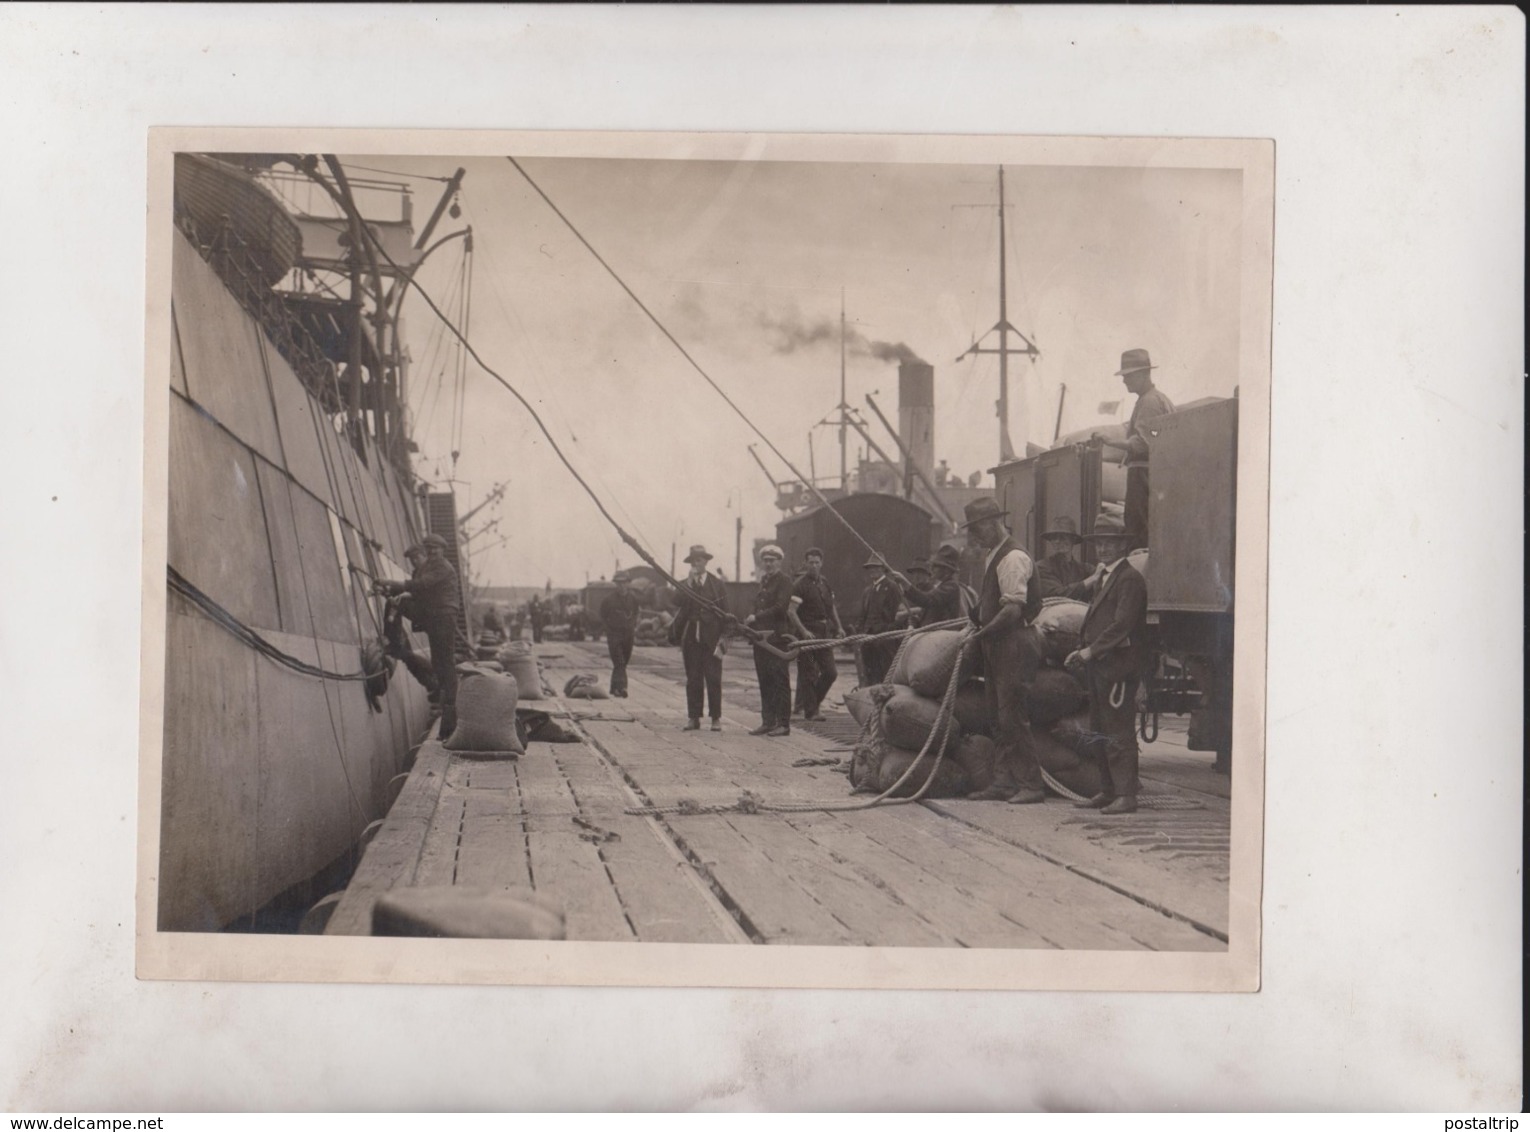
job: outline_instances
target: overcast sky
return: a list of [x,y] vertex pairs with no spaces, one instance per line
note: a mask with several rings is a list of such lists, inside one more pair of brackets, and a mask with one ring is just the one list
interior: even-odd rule
[[[896,424],[897,367],[883,357],[900,344],[935,366],[936,455],[964,477],[998,462],[997,358],[953,360],[998,319],[997,166],[530,158],[523,167],[721,387],[802,472],[809,469],[808,433],[839,402],[839,295],[851,324],[848,400],[864,412],[868,392]],[[345,157],[347,164],[442,178],[465,166],[460,219],[443,218],[437,236],[471,223],[475,247],[469,334],[480,354],[535,405],[560,444],[620,520],[667,566],[672,544],[704,543],[733,577],[735,516],[743,514],[745,575],[752,538],[773,535],[778,512],[769,483],[746,449],[753,442],[778,480],[790,474],[630,300],[509,163],[501,158]],[[1017,446],[1052,439],[1061,386],[1067,385],[1062,432],[1125,418],[1132,402],[1114,373],[1126,348],[1146,347],[1159,367],[1154,379],[1176,403],[1234,392],[1238,353],[1240,175],[1235,171],[1006,166],[1010,321],[1039,345],[1038,361],[1011,360],[1011,433]],[[578,585],[636,561],[553,455],[523,407],[469,360],[459,441],[452,425],[457,356],[425,303],[413,294],[404,305],[419,474],[458,480],[459,514],[478,503],[496,482],[510,481],[505,500],[470,525],[498,516],[499,528],[476,543],[510,542],[475,554],[472,571],[479,583]],[[433,254],[419,281],[454,318],[460,314],[461,240]],[[814,441],[819,476],[839,473],[837,431],[818,429]],[[415,180],[415,225],[422,226],[443,186]],[[1103,401],[1121,402],[1113,416],[1098,412]],[[851,468],[863,445],[852,433]]]

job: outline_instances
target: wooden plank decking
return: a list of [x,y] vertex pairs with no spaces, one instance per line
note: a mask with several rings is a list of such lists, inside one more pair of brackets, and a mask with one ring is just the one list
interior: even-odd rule
[[[567,712],[586,738],[581,744],[535,744],[518,760],[475,759],[427,742],[387,819],[368,849],[327,927],[329,934],[366,934],[377,896],[405,885],[528,885],[563,904],[569,939],[673,942],[1200,951],[1225,950],[1228,918],[1228,810],[1226,782],[1207,771],[1211,756],[1190,754],[1168,720],[1161,740],[1143,751],[1144,808],[1134,815],[1108,819],[1059,799],[1028,807],[950,800],[846,811],[626,814],[627,808],[731,805],[747,791],[766,802],[853,803],[840,766],[792,764],[804,759],[847,761],[855,727],[839,707],[825,724],[795,726],[790,738],[750,738],[758,702],[749,655],[730,654],[725,670],[724,732],[683,732],[684,692],[677,649],[638,649],[630,672],[630,699],[540,702],[545,711]],[[608,663],[600,643],[539,645],[548,681],[559,688],[575,671],[605,673]]]

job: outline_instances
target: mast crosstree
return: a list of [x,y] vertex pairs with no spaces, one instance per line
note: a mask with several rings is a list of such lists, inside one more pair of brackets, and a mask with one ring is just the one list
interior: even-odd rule
[[[998,168],[998,206],[1000,247],[999,262],[999,320],[955,360],[959,362],[970,356],[980,354],[995,354],[999,356],[1000,378],[999,398],[996,404],[996,414],[999,420],[999,454],[1001,462],[1013,460],[1016,455],[1009,428],[1008,359],[1012,354],[1028,356],[1033,363],[1041,352],[1029,338],[1010,323],[1007,317],[1007,257],[1004,190],[1004,171],[1002,165]],[[980,346],[981,342],[996,330],[999,336],[998,348]],[[1023,347],[1010,347],[1008,337],[1011,332],[1023,342]],[[959,207],[990,207],[984,205]]]

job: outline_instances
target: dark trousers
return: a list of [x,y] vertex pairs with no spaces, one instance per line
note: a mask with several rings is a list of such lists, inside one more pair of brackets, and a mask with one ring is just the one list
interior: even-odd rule
[[869,642],[862,646],[862,661],[868,687],[884,683],[888,672],[897,654],[900,642],[896,640]]
[[385,652],[403,663],[414,679],[426,689],[432,700],[438,696],[438,684],[431,663],[414,651],[402,622],[402,618],[396,608],[390,607],[385,615],[384,626]]
[[1145,467],[1128,467],[1127,472],[1123,522],[1125,530],[1130,539],[1130,550],[1148,546],[1149,478],[1149,469]]
[[1090,702],[1091,730],[1108,738],[1098,756],[1104,793],[1115,795],[1135,795],[1139,788],[1138,770],[1139,756],[1135,726],[1136,711],[1135,707],[1138,679],[1135,673],[1120,681],[1103,674],[1097,665],[1089,665],[1087,679]]
[[1042,658],[1038,634],[1028,628],[993,638],[983,638],[980,644],[988,706],[995,723],[995,785],[1014,790],[1043,788],[1043,784],[1029,718],[1028,694]]
[[[767,726],[789,726],[792,703],[790,661],[780,658],[756,645],[753,650],[760,689],[762,723]],[[773,635],[771,643],[782,649],[787,642],[779,634]]]
[[532,637],[533,643],[542,643],[542,622],[538,619],[531,622]]
[[608,632],[608,650],[613,666],[609,689],[612,694],[624,694],[628,691],[626,667],[630,661],[634,645],[634,634],[627,632]]
[[686,682],[688,718],[699,719],[702,715],[704,691],[706,703],[710,705],[710,719],[717,720],[721,718],[721,687],[722,659],[715,655],[715,649],[707,647],[699,641],[687,639],[682,643],[682,654],[686,675]]
[[[806,718],[818,714],[822,703],[839,676],[832,647],[800,653],[798,660],[798,677],[797,706]],[[828,636],[829,627],[825,625],[806,625],[813,635],[820,638]]]
[[442,711],[442,735],[449,734],[455,724],[455,701],[458,682],[455,652],[457,634],[456,611],[452,610],[426,619],[423,627],[429,640],[432,668],[438,690],[438,702]]

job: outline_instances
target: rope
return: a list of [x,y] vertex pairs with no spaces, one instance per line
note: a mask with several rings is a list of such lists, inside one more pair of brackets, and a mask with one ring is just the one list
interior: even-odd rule
[[181,575],[174,567],[167,564],[168,581],[171,588],[193,603],[212,620],[249,647],[276,662],[303,674],[327,680],[352,681],[361,682],[381,674],[381,670],[373,672],[336,673],[308,663],[282,651]]
[[[912,804],[921,800],[935,781],[949,746],[955,696],[962,679],[963,662],[972,642],[970,637],[964,637],[935,721],[923,746],[900,777],[885,790],[869,800],[858,802],[830,802],[772,803],[761,800],[750,791],[745,791],[738,802],[724,806],[701,806],[687,802],[661,807],[635,807],[623,811],[631,816],[704,815],[728,813],[760,813],[855,812],[879,806]],[[938,737],[940,745],[928,775],[917,791],[906,797],[893,797],[928,755]],[[893,663],[897,664],[913,635],[909,632]],[[876,716],[871,716],[861,732],[863,738]]]
[[847,520],[829,505],[829,501],[816,487],[774,444],[727,394],[599,253],[513,157],[507,156],[509,162],[628,296],[690,365],[762,441],[809,490],[837,521],[878,561],[890,570],[892,566]]

